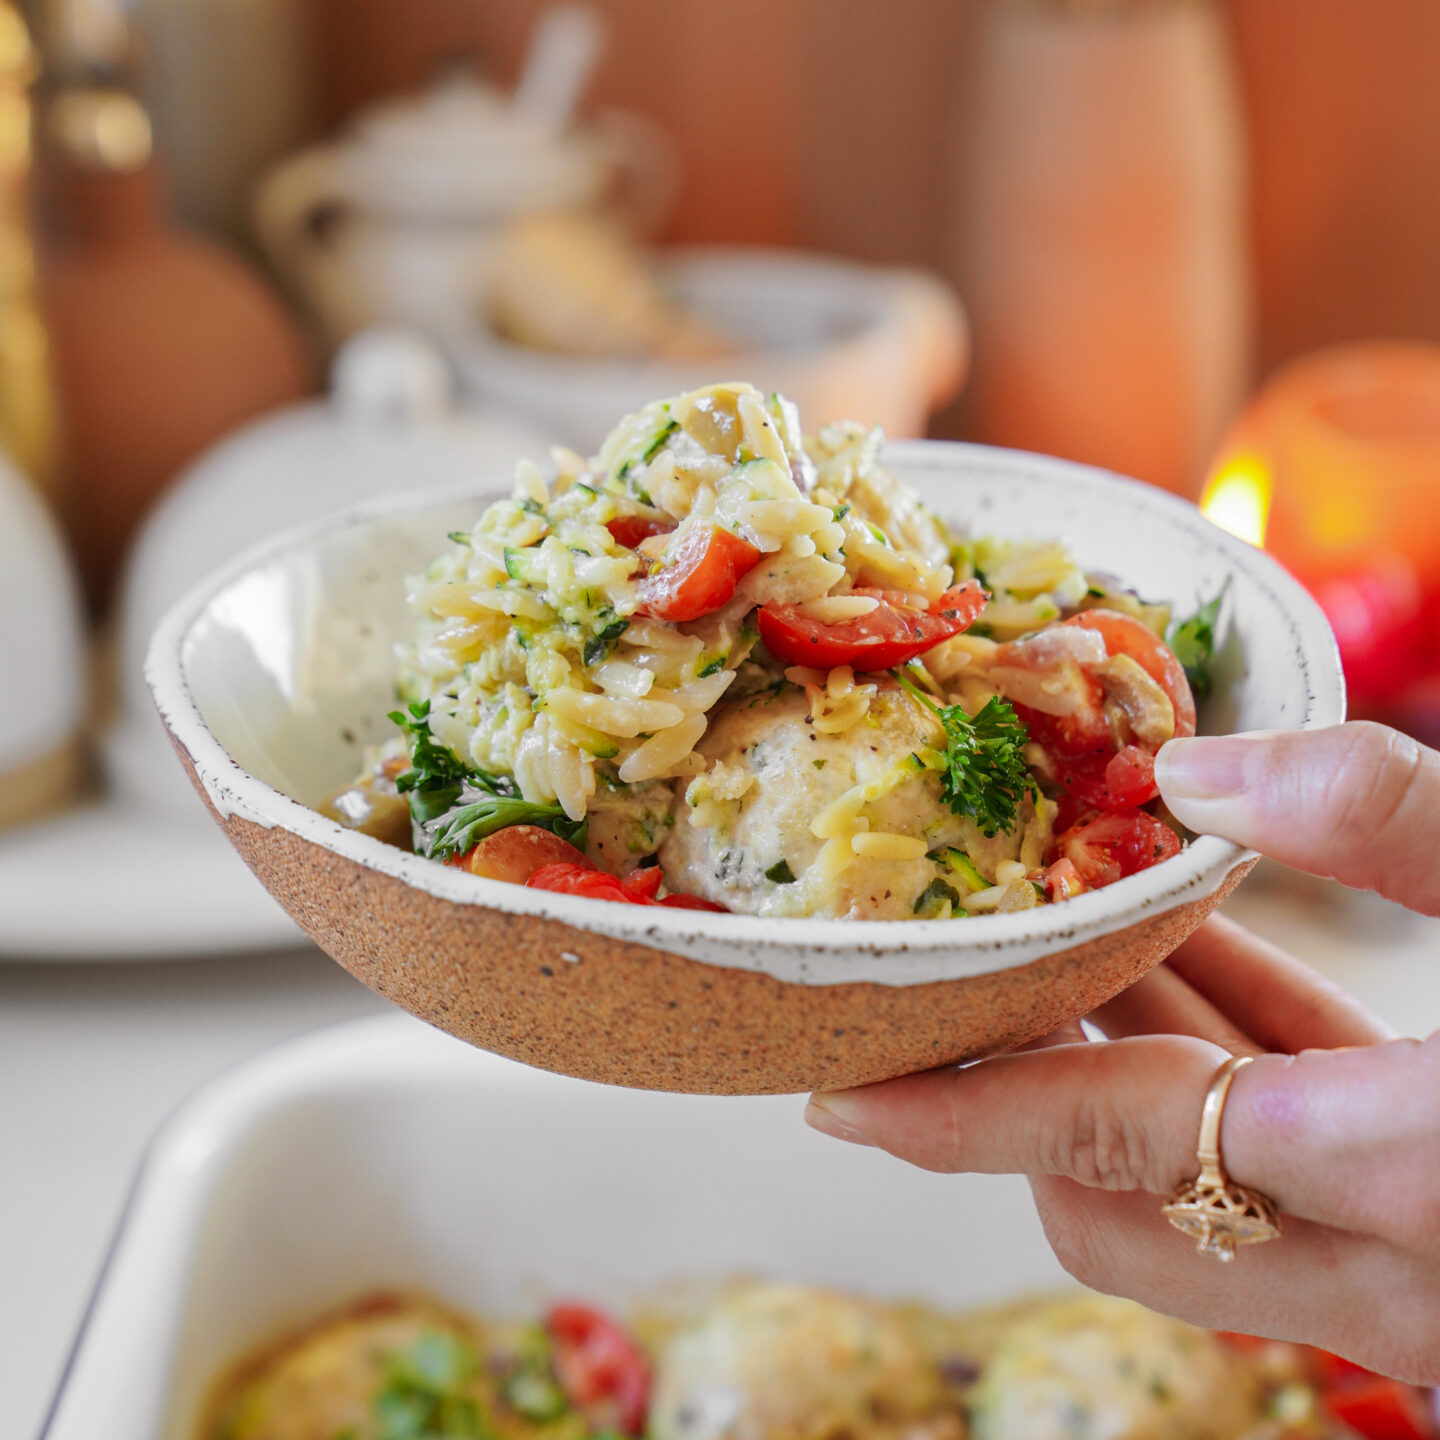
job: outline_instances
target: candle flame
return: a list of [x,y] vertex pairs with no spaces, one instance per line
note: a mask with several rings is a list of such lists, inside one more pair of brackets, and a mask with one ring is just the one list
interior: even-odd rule
[[1269,472],[1261,458],[1255,454],[1241,453],[1229,457],[1215,470],[1205,488],[1200,505],[1201,512],[1216,525],[1259,548],[1263,548],[1272,498],[1272,484]]

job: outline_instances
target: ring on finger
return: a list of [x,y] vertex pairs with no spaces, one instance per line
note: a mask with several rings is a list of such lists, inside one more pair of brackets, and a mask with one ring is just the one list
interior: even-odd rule
[[1220,1141],[1224,1108],[1233,1078],[1254,1057],[1245,1055],[1230,1057],[1214,1075],[1204,1101],[1197,1152],[1200,1173],[1195,1180],[1179,1188],[1162,1210],[1173,1226],[1196,1239],[1198,1251],[1226,1263],[1234,1260],[1238,1247],[1278,1239],[1282,1233],[1277,1208],[1269,1196],[1231,1181],[1224,1169]]

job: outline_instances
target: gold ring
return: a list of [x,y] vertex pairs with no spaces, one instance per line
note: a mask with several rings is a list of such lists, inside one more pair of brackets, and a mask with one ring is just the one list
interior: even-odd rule
[[1162,1210],[1172,1226],[1197,1239],[1199,1253],[1212,1255],[1223,1263],[1234,1260],[1238,1246],[1267,1242],[1282,1236],[1277,1207],[1267,1196],[1231,1181],[1225,1172],[1221,1158],[1220,1134],[1225,1103],[1235,1074],[1253,1060],[1252,1056],[1235,1056],[1226,1061],[1215,1074],[1204,1101],[1197,1152],[1200,1173],[1197,1179],[1179,1188]]

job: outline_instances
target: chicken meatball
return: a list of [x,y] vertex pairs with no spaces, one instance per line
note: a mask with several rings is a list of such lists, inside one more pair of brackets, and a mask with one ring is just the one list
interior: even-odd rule
[[772,1282],[740,1286],[717,1304],[698,1325],[673,1338],[659,1356],[650,1420],[652,1440],[875,1440],[903,1434],[960,1440],[964,1430],[934,1367],[894,1311],[830,1292]]
[[677,793],[674,826],[658,854],[671,888],[722,903],[736,913],[897,921],[922,915],[929,896],[949,890],[958,907],[960,887],[939,855],[950,847],[968,857],[983,881],[994,884],[1001,861],[1021,861],[1028,870],[1043,863],[1050,840],[1049,815],[1026,796],[1012,831],[985,837],[970,817],[954,815],[941,796],[941,776],[917,757],[945,744],[939,723],[902,690],[888,682],[855,687],[859,698],[831,714],[819,714],[815,691],[790,684],[720,703],[698,748],[708,769]]
[[1011,1331],[991,1359],[970,1398],[974,1440],[1233,1440],[1259,1423],[1262,1405],[1254,1379],[1214,1335],[1148,1311],[1132,1302],[1095,1295],[1082,1295],[1047,1306]]

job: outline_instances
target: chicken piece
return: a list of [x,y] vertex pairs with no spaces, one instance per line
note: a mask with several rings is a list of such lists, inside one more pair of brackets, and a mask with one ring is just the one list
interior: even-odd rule
[[876,1440],[905,1435],[961,1440],[963,1427],[934,1366],[894,1310],[826,1291],[759,1281],[739,1287],[717,1303],[698,1324],[674,1337],[660,1353],[648,1431],[653,1440]]
[[977,1440],[1232,1440],[1259,1424],[1263,1409],[1258,1387],[1236,1357],[1212,1335],[1124,1300],[1087,1294],[1056,1302],[1018,1323],[999,1345],[970,1396],[972,1429]]
[[318,1324],[271,1355],[224,1396],[200,1434],[222,1440],[331,1440],[342,1434],[366,1440],[377,1434],[376,1396],[388,1387],[404,1386],[408,1366],[431,1390],[480,1403],[484,1381],[477,1364],[478,1332],[466,1322],[431,1304],[383,1295],[352,1312]]
[[[954,877],[927,855],[951,846],[967,854],[985,881],[994,884],[999,863],[1008,859],[1039,865],[1047,841],[1030,796],[1022,802],[1014,830],[986,838],[971,818],[954,815],[942,799],[940,776],[916,760],[916,752],[945,743],[938,723],[901,690],[886,683],[843,731],[826,733],[805,690],[789,685],[720,703],[698,748],[708,763],[708,772],[678,791],[673,829],[658,852],[670,888],[713,900],[738,913],[874,920],[910,920],[931,882]],[[873,797],[856,806],[856,827],[870,835],[906,836],[914,853],[900,859],[856,854],[839,870],[819,860],[826,840],[812,831],[814,821],[858,786]],[[732,777],[739,771],[754,778],[737,796]]]

